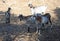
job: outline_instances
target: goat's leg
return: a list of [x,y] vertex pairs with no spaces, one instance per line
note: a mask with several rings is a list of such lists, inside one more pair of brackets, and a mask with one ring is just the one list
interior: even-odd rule
[[44,24],[42,22],[41,24],[41,28],[38,29],[38,30],[40,33],[41,35],[44,28]]
[[39,23],[36,22],[37,32],[40,36],[40,32]]
[[50,30],[52,33],[52,25],[53,27],[52,22],[50,18],[49,21],[51,26]]
[[22,19],[19,20],[22,21]]
[[49,20],[51,25],[52,25],[52,24],[51,20]]
[[42,30],[44,26],[44,25],[42,22],[38,24],[40,25],[38,29],[39,35],[42,34]]
[[52,30],[52,22],[50,18],[49,20],[51,27]]
[[39,27],[37,27],[37,31],[40,36],[40,31]]
[[44,23],[43,24],[42,22],[41,27],[44,27]]

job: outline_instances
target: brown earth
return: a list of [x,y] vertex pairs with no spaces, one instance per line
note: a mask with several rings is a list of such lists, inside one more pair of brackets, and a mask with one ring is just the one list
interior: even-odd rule
[[[24,39],[26,39],[26,41],[29,41],[29,39],[31,39],[32,38],[32,40],[31,41],[33,41],[33,39],[34,39],[34,41],[36,41],[34,38],[37,38],[38,37],[38,34],[37,35],[35,33],[32,34],[32,37],[29,36],[30,34],[28,36],[27,29],[28,29],[26,25],[27,23],[24,21],[20,22],[19,19],[16,17],[16,15],[23,14],[24,15],[27,16],[27,15],[31,15],[30,8],[28,7],[28,3],[29,1],[32,1],[32,3],[35,6],[47,5],[48,6],[48,9],[45,11],[50,13],[52,17],[53,27],[52,30],[50,31],[50,29],[49,29],[50,27],[49,27],[42,32],[42,34],[40,35],[39,38],[41,41],[60,41],[60,37],[59,36],[60,36],[60,0],[45,0],[44,3],[43,2],[41,2],[41,0],[35,0],[35,1],[34,0],[33,1],[32,0],[17,0],[15,1],[15,0],[4,0],[4,1],[0,0],[0,41],[2,41],[4,36],[6,35],[5,32],[7,32],[12,35],[12,37],[15,36],[16,34],[19,34],[17,37],[19,39],[22,37],[24,38],[22,39],[24,41]],[[4,12],[7,10],[8,7],[11,7],[13,9],[11,10],[11,24],[10,25],[5,24],[5,15],[4,15]],[[23,33],[23,34],[19,34],[19,33]],[[24,35],[22,36],[22,35]],[[41,35],[43,35],[41,36]],[[34,25],[35,26],[35,25]],[[52,32],[51,32],[52,31]],[[26,33],[26,34],[25,33]],[[34,34],[35,34],[35,35]],[[21,35],[21,36],[20,35]],[[20,38],[19,37],[20,37]],[[26,38],[25,38],[26,37]]]
[[[3,12],[7,11],[8,7],[11,7],[12,8],[11,13],[11,14],[15,14],[13,15],[18,16],[19,14],[23,14],[24,16],[31,15],[31,12],[29,6],[28,8],[28,3],[32,2],[31,3],[35,6],[47,5],[46,6],[48,7],[46,11],[47,13],[48,11],[51,15],[54,22],[57,23],[58,23],[59,19],[60,7],[60,0],[0,0],[0,13]],[[59,13],[58,14],[58,12],[59,12]],[[55,21],[56,21],[57,22],[55,22]],[[60,22],[59,21],[59,23],[60,23]]]
[[[1,20],[0,20],[1,22],[0,22],[0,41],[4,40],[5,41],[6,38],[6,35],[8,37],[9,34],[11,38],[14,38],[15,37],[14,41],[18,41],[19,39],[20,41],[37,41],[37,39],[41,40],[41,41],[60,41],[60,26],[59,25],[55,25],[53,24],[53,26],[52,29],[50,30],[51,27],[48,25],[48,26],[46,26],[48,28],[45,29],[40,31],[42,31],[40,35],[38,33],[33,32],[34,29],[36,29],[34,27],[38,26],[36,24],[31,24],[31,22],[26,22],[26,20],[25,21],[19,21],[19,19],[17,17],[13,17],[11,18],[11,24],[5,24],[5,21],[2,20],[4,17],[1,16]],[[28,33],[28,27],[33,27],[34,29],[31,29],[31,33]],[[6,33],[8,33],[7,35]],[[27,26],[30,25],[30,26]],[[16,37],[15,36],[16,36]],[[4,38],[5,37],[5,38]],[[9,39],[9,38],[8,39]]]

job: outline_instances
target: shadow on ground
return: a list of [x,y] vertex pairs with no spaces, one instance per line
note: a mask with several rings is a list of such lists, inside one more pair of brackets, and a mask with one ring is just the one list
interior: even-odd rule
[[[42,30],[41,30],[43,32],[39,35],[37,33],[35,34],[35,32],[32,33],[27,33],[28,32],[28,26],[26,25],[27,23],[24,23],[20,21],[20,24],[18,24],[19,22],[17,20],[16,16],[13,17],[11,20],[11,21],[13,21],[13,22],[11,22],[12,24],[6,24],[2,21],[3,23],[0,23],[0,41],[4,40],[3,41],[13,41],[14,40],[14,41],[18,41],[19,40],[19,41],[25,41],[26,40],[26,41],[37,41],[38,38],[40,41],[60,41],[60,26],[59,25],[57,26],[57,25],[53,25],[52,29],[50,30],[50,26],[47,26],[47,28]],[[55,9],[55,13],[57,13],[57,16],[60,17],[58,12],[60,12],[59,10],[60,10],[59,8]],[[28,25],[31,24],[30,27],[36,27],[36,25],[34,24],[32,25],[30,22]],[[33,31],[33,29],[31,31]],[[31,39],[29,40],[29,39]],[[1,19],[1,18],[0,19]],[[3,18],[2,18],[3,19]],[[0,21],[1,22],[1,21]],[[22,23],[23,23],[23,24]],[[15,40],[14,40],[15,39]]]
[[54,10],[54,15],[55,13],[58,18],[56,21],[56,24],[60,25],[60,8],[58,7],[57,6]]

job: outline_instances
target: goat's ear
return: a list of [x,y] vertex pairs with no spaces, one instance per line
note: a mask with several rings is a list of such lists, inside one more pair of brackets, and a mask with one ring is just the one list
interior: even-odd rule
[[29,8],[31,4],[28,4]]
[[28,6],[34,6],[32,4],[28,4]]

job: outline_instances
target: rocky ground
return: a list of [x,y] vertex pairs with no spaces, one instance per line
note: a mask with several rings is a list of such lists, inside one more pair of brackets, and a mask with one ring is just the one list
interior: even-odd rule
[[28,33],[28,26],[26,24],[28,23],[23,23],[21,22],[23,21],[19,22],[23,24],[18,24],[20,25],[16,24],[10,24],[0,23],[0,41],[4,40],[2,41],[7,41],[8,41],[8,40],[7,40],[6,40],[7,36],[8,38],[9,39],[9,35],[10,37],[10,39],[13,39],[11,40],[10,40],[9,41],[18,41],[18,40],[21,41],[39,41],[36,39],[39,39],[41,41],[60,41],[60,26],[54,25],[53,26],[51,30],[49,25],[46,29],[42,29],[41,32],[41,34],[40,35],[34,31],[35,27],[34,29],[35,25],[36,24],[29,26],[34,28],[31,28],[30,33]]
[[[38,26],[34,23],[33,24],[30,22],[26,22],[26,20],[22,21],[19,21],[19,19],[15,17],[13,18],[12,16],[11,21],[11,23],[9,24],[5,24],[5,20],[3,19],[6,17],[0,16],[0,41],[38,41],[38,39],[41,41],[60,41],[60,23],[58,26],[57,23],[55,25],[54,23],[51,30],[50,27],[51,29],[50,25],[46,25],[46,29],[42,29],[40,30],[41,32],[40,33],[42,34],[38,34],[36,31],[36,27]],[[31,27],[30,30],[30,32],[28,32],[28,27]],[[4,21],[3,22],[3,20],[4,20]],[[31,26],[29,26],[29,25],[30,25]]]

